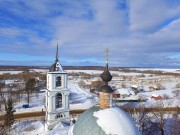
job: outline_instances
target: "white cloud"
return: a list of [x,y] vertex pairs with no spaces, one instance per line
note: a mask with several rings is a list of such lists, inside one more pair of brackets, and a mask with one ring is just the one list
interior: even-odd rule
[[[179,27],[180,23],[178,16],[180,7],[180,3],[169,3],[168,0],[134,0],[130,1],[120,0],[103,0],[103,2],[99,0],[73,1],[61,0],[63,1],[51,1],[47,0],[41,1],[36,1],[28,0],[20,3],[19,1],[8,1],[10,6],[9,8],[5,8],[4,2],[0,1],[0,5],[9,13],[13,14],[16,18],[25,18],[25,22],[29,23],[27,26],[26,24],[20,25],[15,25],[20,22],[15,19],[16,23],[12,24],[7,28],[0,26],[0,33],[7,39],[11,38],[11,42],[9,41],[8,45],[4,46],[1,40],[0,44],[1,46],[0,51],[7,51],[19,53],[25,53],[33,55],[54,55],[57,37],[59,39],[60,49],[60,55],[67,59],[66,63],[89,63],[96,63],[95,60],[101,64],[104,59],[104,51],[106,47],[110,48],[110,59],[112,64],[118,66],[141,66],[170,64],[170,62],[177,63],[178,59],[171,60],[166,57],[178,54],[180,39],[180,31]],[[18,36],[22,37],[26,40],[24,41],[17,38],[14,38]],[[124,2],[125,7],[120,7],[118,6]]]
[[179,15],[180,10],[180,6],[178,5],[176,6],[168,3],[167,0],[134,0],[130,1],[130,9],[129,14],[131,26],[130,27],[132,31],[151,32],[158,30],[158,29],[163,22],[168,20],[177,15]]

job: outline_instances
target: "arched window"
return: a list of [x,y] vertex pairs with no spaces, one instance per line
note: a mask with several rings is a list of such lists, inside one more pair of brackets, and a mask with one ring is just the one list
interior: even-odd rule
[[60,118],[64,118],[65,116],[65,114],[57,114],[55,118],[57,119]]
[[61,78],[59,75],[56,79],[56,87],[58,87],[62,85]]
[[59,92],[56,96],[56,108],[61,108],[62,106],[62,94],[60,93]]

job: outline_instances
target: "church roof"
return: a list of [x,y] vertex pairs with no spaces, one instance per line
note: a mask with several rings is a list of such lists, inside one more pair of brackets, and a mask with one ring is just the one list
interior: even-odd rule
[[73,135],[115,135],[113,134],[122,135],[140,135],[140,134],[134,123],[131,119],[129,115],[128,115],[121,109],[117,107],[110,108],[106,109],[101,109],[98,107],[92,107],[86,111],[79,117],[74,126],[73,131]]
[[60,63],[59,62],[55,62],[54,65],[53,63],[49,69],[50,72],[59,72],[57,71],[62,72],[64,71]]
[[57,44],[56,55],[56,59],[54,65],[53,63],[49,69],[50,72],[63,72],[63,69],[60,63],[59,62],[59,61],[58,56],[59,58],[58,53],[58,46]]
[[93,107],[89,109],[82,114],[81,115],[77,120],[74,126],[73,131],[73,135],[106,135],[105,133],[97,123],[96,120],[97,122],[97,118],[93,116],[93,115],[95,111],[99,111],[101,109],[98,107]]

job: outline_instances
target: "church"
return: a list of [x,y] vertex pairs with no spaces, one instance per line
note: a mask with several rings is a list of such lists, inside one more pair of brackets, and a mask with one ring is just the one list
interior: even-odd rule
[[[109,70],[108,63],[108,49],[106,49],[106,64],[103,72],[100,77],[104,83],[101,87],[99,91],[99,105],[94,106],[82,113],[74,125],[70,126],[70,131],[66,134],[71,135],[125,135],[141,135],[132,119],[125,111],[118,107],[113,104],[113,98],[112,94],[114,91],[108,83],[112,80],[112,76]],[[58,46],[57,46],[55,63],[51,66],[49,71],[47,74],[47,80],[46,101],[45,105],[46,111],[46,118],[45,127],[46,131],[48,130],[52,130],[55,125],[64,120],[68,120],[70,117],[69,110],[70,112],[69,103],[69,94],[67,72],[64,71],[63,68],[59,62],[58,57]]]

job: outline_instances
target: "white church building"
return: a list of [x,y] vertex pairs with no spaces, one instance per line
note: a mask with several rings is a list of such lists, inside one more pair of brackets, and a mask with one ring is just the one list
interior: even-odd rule
[[45,102],[46,115],[45,117],[46,121],[45,126],[45,130],[51,130],[59,121],[66,120],[69,118],[69,94],[67,72],[64,71],[63,68],[59,62],[58,57],[58,45],[57,47],[56,54],[56,58],[55,63],[51,66],[49,71],[47,74],[47,87],[45,97],[46,101]]

